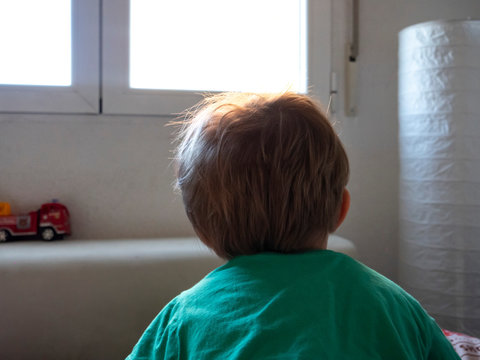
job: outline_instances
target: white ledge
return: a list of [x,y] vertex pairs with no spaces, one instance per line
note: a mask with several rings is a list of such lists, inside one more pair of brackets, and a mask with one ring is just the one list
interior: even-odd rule
[[27,264],[31,265],[49,263],[73,263],[80,262],[85,263],[100,262],[151,261],[159,261],[170,259],[216,256],[196,238],[172,238],[170,239],[121,239],[99,240],[92,239],[84,240],[72,240],[68,239],[46,242],[39,240],[25,241],[21,240],[0,244],[0,267],[16,264]]
[[[196,238],[186,238],[140,239],[72,240],[68,239],[49,242],[45,242],[41,240],[17,241],[0,244],[0,268],[14,265],[52,265],[64,263],[72,264],[79,263],[91,263],[106,262],[110,263],[121,262],[132,262],[139,261],[144,262],[205,257],[217,257],[214,253]],[[335,235],[330,235],[328,245],[329,249],[346,254],[352,257],[356,257],[356,249],[351,241]]]

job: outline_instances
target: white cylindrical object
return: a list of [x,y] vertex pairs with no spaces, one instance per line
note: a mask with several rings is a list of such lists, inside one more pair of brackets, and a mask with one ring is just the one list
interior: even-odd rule
[[443,328],[480,336],[480,20],[438,21],[410,26],[399,33],[399,95],[400,215],[400,284],[418,299]]

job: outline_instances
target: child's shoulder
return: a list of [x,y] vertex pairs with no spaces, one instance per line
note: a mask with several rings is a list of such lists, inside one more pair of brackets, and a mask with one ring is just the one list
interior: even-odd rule
[[345,286],[345,290],[351,294],[355,294],[360,298],[389,310],[393,311],[401,309],[416,316],[425,317],[426,313],[420,303],[397,283],[364,264],[359,261],[342,254],[338,254],[334,255],[339,259],[338,278],[342,280],[338,282]]

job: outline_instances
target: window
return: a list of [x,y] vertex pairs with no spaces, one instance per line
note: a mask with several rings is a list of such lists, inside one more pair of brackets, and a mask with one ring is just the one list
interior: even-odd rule
[[33,0],[0,0],[0,46],[2,53],[0,64],[0,112],[31,112],[98,113],[99,83],[99,9],[98,0],[47,0],[43,1]]
[[306,15],[305,0],[244,0],[240,1],[212,0],[183,0],[169,1],[147,0],[130,0],[130,40],[129,84],[132,89],[148,89],[205,91],[278,91],[288,88],[298,92],[306,92]]
[[[13,25],[7,26],[11,35],[27,52],[21,55],[15,50],[9,50],[13,61],[18,64],[33,53],[44,53],[48,64],[58,73],[59,81],[52,73],[37,82],[32,75],[25,80],[8,80],[5,76],[10,76],[12,64],[0,63],[0,111],[88,113],[166,115],[179,112],[197,103],[203,91],[276,91],[289,89],[300,92],[313,92],[326,99],[328,92],[330,57],[330,0],[86,0],[47,0],[40,3],[60,12],[47,11],[47,15],[57,14],[48,23],[58,23],[51,33],[43,36],[50,41],[36,50],[24,40],[20,34],[12,31]],[[35,0],[17,0],[30,13],[37,13]],[[34,66],[41,75],[49,74],[39,62],[39,56],[34,56]],[[24,21],[26,30],[32,25],[44,27],[25,16]],[[7,0],[0,0],[0,4],[14,2]]]
[[0,13],[4,15],[0,24],[0,41],[2,49],[2,55],[0,59],[0,83],[11,85],[36,85],[71,86],[71,2],[64,0],[48,0],[40,1],[22,0],[8,1],[2,0],[0,4]]

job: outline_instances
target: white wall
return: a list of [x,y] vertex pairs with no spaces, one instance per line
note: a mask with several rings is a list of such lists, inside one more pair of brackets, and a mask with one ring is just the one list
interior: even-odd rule
[[[14,212],[26,212],[53,198],[58,198],[68,206],[72,214],[74,238],[154,237],[194,234],[184,214],[180,198],[172,193],[173,172],[170,166],[170,129],[165,128],[166,119],[151,117],[46,115],[25,115],[3,114],[0,118],[0,201],[10,201]],[[352,194],[352,209],[339,234],[351,239],[356,243],[362,260],[377,270],[392,278],[396,278],[398,161],[397,156],[397,32],[406,26],[428,20],[473,17],[480,18],[480,0],[360,0],[360,54],[358,58],[358,117],[346,119],[341,112],[337,114],[338,126],[351,160],[351,179],[349,187]],[[345,20],[347,0],[332,0],[334,20],[333,43],[333,66],[339,77],[340,96],[343,92]],[[342,95],[339,99],[342,108]]]
[[193,234],[189,224],[184,215],[180,197],[172,193],[173,171],[170,165],[171,151],[170,129],[165,127],[167,119],[150,117],[46,115],[0,115],[0,200],[11,202],[13,213],[35,209],[43,202],[56,198],[67,205],[71,213],[74,238],[154,237]]

